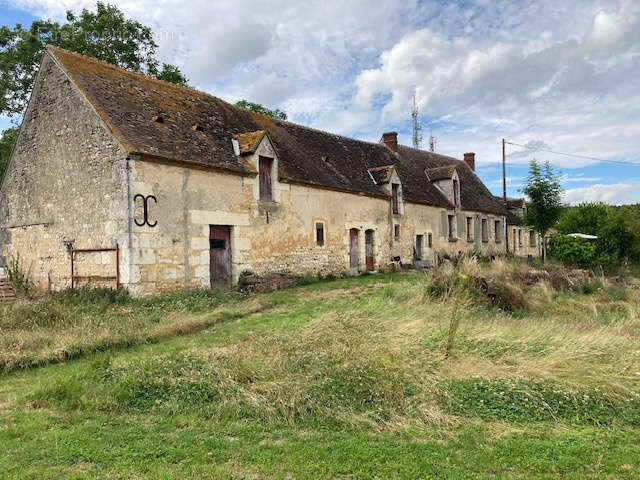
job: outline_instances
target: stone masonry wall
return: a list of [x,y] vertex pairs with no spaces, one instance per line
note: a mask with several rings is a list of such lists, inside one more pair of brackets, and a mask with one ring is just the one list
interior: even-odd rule
[[[31,281],[42,288],[61,289],[70,285],[70,257],[67,246],[79,248],[113,247],[116,242],[124,243],[127,217],[126,170],[125,153],[90,106],[71,83],[49,55],[45,54],[42,67],[34,88],[17,143],[0,192],[0,256],[4,262],[9,258],[19,258],[22,268],[28,272]],[[115,254],[87,254],[78,256],[77,275],[113,275],[115,271]]]

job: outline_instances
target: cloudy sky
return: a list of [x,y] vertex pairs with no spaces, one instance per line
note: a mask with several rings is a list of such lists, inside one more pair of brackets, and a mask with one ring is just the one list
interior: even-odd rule
[[[523,0],[391,1],[193,0],[113,0],[127,15],[155,28],[161,59],[178,65],[195,87],[230,101],[245,98],[285,110],[294,122],[375,142],[384,130],[398,130],[401,143],[411,144],[410,104],[414,93],[419,107],[426,148],[431,131],[436,138],[436,151],[461,158],[464,151],[476,151],[478,173],[495,193],[501,194],[501,138],[520,144],[618,162],[599,162],[507,146],[509,194],[517,195],[527,174],[527,162],[532,158],[549,161],[562,171],[567,202],[603,200],[612,203],[640,202],[640,0]],[[65,10],[94,6],[93,0],[0,0],[0,17],[3,24],[30,23],[34,18],[45,17],[63,21]],[[8,120],[0,119],[0,129]]]

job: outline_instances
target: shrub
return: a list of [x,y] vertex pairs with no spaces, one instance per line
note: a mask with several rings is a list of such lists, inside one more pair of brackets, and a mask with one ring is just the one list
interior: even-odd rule
[[588,266],[593,265],[596,261],[596,245],[581,238],[557,234],[552,236],[549,242],[549,255],[555,258],[565,265],[569,265]]
[[594,293],[597,291],[602,289],[603,287],[602,281],[598,278],[595,278],[591,281],[583,283],[582,289],[583,293],[589,295]]
[[20,261],[20,257],[16,256],[15,258],[10,259],[5,269],[6,271],[8,280],[16,291],[27,292],[30,288],[29,273],[24,268]]

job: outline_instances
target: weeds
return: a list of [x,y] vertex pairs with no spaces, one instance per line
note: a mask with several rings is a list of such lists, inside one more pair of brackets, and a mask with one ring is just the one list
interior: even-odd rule
[[18,255],[14,258],[10,258],[5,268],[8,280],[16,291],[25,293],[29,291],[31,286],[29,279],[29,269],[25,270]]

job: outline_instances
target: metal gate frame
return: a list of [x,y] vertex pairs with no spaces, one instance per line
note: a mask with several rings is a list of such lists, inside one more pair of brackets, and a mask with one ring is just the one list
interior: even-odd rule
[[[75,290],[76,280],[114,280],[116,285],[116,289],[118,289],[120,284],[119,279],[119,259],[120,255],[119,250],[119,246],[117,243],[116,246],[111,248],[80,249],[70,248],[71,262],[71,289]],[[116,269],[115,276],[87,275],[84,276],[80,275],[75,275],[74,267],[75,259],[75,255],[78,253],[97,253],[100,252],[115,252]]]

